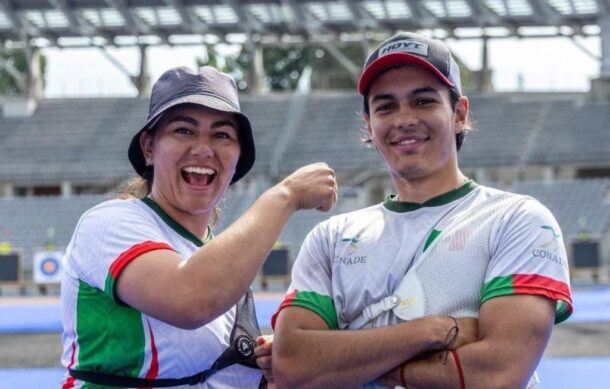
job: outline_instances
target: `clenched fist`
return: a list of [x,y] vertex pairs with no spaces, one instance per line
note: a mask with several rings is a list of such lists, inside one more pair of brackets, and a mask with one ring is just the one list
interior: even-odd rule
[[334,170],[329,167],[326,163],[314,163],[303,167],[297,170],[281,181],[278,185],[285,189],[296,209],[315,209],[326,212],[333,208],[336,202],[338,194],[338,190]]

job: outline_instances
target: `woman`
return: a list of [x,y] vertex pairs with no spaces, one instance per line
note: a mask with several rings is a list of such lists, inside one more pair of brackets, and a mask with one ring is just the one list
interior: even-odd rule
[[62,387],[155,387],[258,388],[262,372],[254,367],[254,355],[259,356],[260,367],[270,376],[270,345],[261,338],[256,341],[261,345],[253,352],[257,328],[249,287],[288,219],[298,209],[330,210],[336,200],[337,189],[333,171],[324,164],[313,164],[300,169],[261,195],[244,215],[217,237],[209,227],[213,220],[216,206],[222,199],[230,185],[244,176],[254,164],[255,151],[250,122],[240,110],[235,83],[230,77],[210,67],[203,67],[197,72],[181,67],[166,71],[153,87],[148,119],[131,141],[128,156],[135,170],[145,181],[145,197],[110,200],[87,211],[80,219],[66,253],[64,277],[62,281],[63,363],[69,370]]

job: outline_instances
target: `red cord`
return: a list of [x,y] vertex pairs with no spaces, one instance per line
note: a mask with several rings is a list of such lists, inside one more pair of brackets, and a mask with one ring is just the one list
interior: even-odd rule
[[[453,357],[455,361],[458,372],[460,383],[460,385],[461,389],[465,389],[465,383],[464,376],[462,368],[457,352],[454,350],[450,350],[450,352]],[[402,377],[402,371],[401,373],[401,379]]]

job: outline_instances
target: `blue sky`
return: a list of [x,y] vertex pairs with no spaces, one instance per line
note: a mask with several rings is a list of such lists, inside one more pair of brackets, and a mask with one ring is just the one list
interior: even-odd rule
[[[590,79],[599,77],[599,62],[593,59],[578,48],[567,38],[525,39],[504,39],[490,40],[489,50],[490,66],[494,71],[493,81],[497,91],[517,91],[521,79],[523,90],[532,92],[543,91],[588,91]],[[46,97],[90,97],[135,96],[136,91],[124,75],[97,49],[61,49],[49,48],[44,51],[48,61]],[[149,71],[154,82],[167,68],[182,65],[195,67],[195,57],[204,55],[204,49],[195,47],[150,47],[149,52]],[[472,69],[480,68],[481,43],[477,40],[447,41],[453,52]],[[109,52],[134,74],[138,71],[139,55],[135,48],[109,49]],[[591,37],[577,40],[592,53],[599,56],[600,52],[599,38]]]

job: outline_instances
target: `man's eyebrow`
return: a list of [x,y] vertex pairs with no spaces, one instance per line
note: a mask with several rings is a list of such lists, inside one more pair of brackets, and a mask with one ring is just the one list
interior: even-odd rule
[[[440,94],[440,92],[435,88],[426,86],[426,87],[417,88],[409,93],[409,96],[416,96],[422,94],[431,93],[436,94]],[[371,100],[371,104],[372,103],[382,100],[391,100],[395,98],[394,94],[388,93],[381,93],[383,94],[374,95]]]
[[394,98],[395,97],[391,94],[377,94],[379,95],[374,95],[371,100],[371,103],[373,103],[380,100],[390,100]]
[[418,88],[414,90],[410,93],[411,96],[428,93],[440,94],[440,93],[436,88],[430,87],[421,87],[423,88]]

